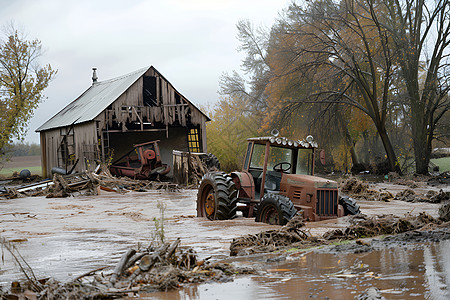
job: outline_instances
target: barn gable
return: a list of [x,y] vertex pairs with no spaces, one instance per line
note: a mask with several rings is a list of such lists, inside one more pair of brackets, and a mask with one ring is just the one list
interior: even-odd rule
[[114,79],[94,83],[83,94],[60,111],[36,130],[41,133],[42,165],[45,176],[51,168],[56,167],[81,171],[91,168],[92,161],[111,160],[127,151],[135,144],[157,139],[161,140],[162,156],[163,160],[171,161],[172,150],[199,152],[206,151],[205,123],[210,119],[174,88],[170,82],[151,66]]

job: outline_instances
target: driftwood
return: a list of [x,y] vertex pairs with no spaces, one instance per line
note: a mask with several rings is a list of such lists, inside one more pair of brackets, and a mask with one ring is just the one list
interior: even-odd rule
[[165,243],[160,247],[152,254],[148,254],[143,256],[140,261],[139,268],[134,271],[128,279],[131,282],[141,274],[141,272],[148,272],[154,265],[157,261],[162,261],[166,258],[170,257],[178,246],[179,242],[179,239],[171,243]]
[[119,262],[116,266],[110,279],[111,284],[114,285],[116,282],[118,278],[123,272],[126,265],[128,261],[136,252],[134,249],[129,249],[121,258]]

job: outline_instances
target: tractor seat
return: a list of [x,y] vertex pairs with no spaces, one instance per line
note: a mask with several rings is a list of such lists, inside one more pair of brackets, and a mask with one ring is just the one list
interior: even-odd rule
[[[280,185],[282,174],[281,172],[273,171],[267,171],[266,176],[264,187],[265,190],[270,191],[279,191],[280,189]],[[261,174],[258,179],[258,182],[261,182],[262,178],[262,174]]]

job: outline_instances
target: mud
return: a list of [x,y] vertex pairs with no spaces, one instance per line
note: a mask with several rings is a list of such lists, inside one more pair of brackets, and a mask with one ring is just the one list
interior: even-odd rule
[[450,241],[446,240],[438,243],[429,243],[412,246],[397,244],[395,248],[382,248],[368,252],[348,252],[322,253],[314,251],[305,251],[295,256],[289,256],[281,262],[271,262],[258,257],[246,258],[237,262],[244,265],[260,265],[261,274],[237,278],[232,282],[218,284],[214,283],[198,285],[191,285],[182,289],[163,293],[156,293],[140,296],[144,299],[311,299],[353,299],[371,287],[379,290],[381,295],[387,299],[448,299],[450,295],[448,288],[448,284],[450,277],[450,259],[447,254],[450,247]]
[[[200,261],[209,258],[211,265],[220,262],[231,263],[233,267],[251,267],[259,273],[242,277],[227,276],[234,282],[210,283],[200,285],[190,284],[180,290],[164,293],[141,294],[142,299],[201,299],[211,297],[222,299],[245,299],[257,297],[261,299],[315,297],[323,298],[337,295],[341,298],[351,298],[367,289],[369,285],[378,287],[387,298],[404,299],[410,297],[417,299],[439,292],[445,296],[449,295],[441,286],[442,282],[449,282],[450,264],[446,255],[450,248],[447,240],[424,244],[423,249],[405,246],[402,241],[392,243],[396,248],[389,248],[386,241],[377,249],[374,243],[355,244],[354,250],[321,253],[310,250],[291,249],[286,252],[270,254],[265,253],[230,259],[230,245],[233,239],[248,234],[256,234],[269,230],[279,230],[278,226],[257,223],[252,219],[240,217],[233,220],[214,222],[195,217],[196,190],[184,190],[179,192],[159,191],[121,193],[101,191],[99,195],[61,198],[30,197],[0,200],[2,211],[0,215],[0,235],[15,245],[33,270],[38,278],[52,277],[59,281],[66,282],[95,269],[106,267],[103,274],[110,272],[129,248],[142,249],[148,246],[154,239],[155,224],[154,219],[159,216],[158,199],[166,205],[165,235],[168,241],[181,237],[181,246],[190,246],[197,254]],[[440,203],[412,203],[396,200],[385,202],[360,200],[361,212],[370,217],[388,212],[397,216],[414,215],[424,212],[438,219]],[[351,225],[349,217],[306,224],[302,229],[312,236],[320,236],[332,229],[344,229]],[[22,275],[6,252],[5,262],[0,265],[0,286],[9,287],[12,281],[20,279]],[[344,272],[353,266],[356,260],[368,265],[368,271],[379,274],[378,278],[365,276],[363,271]],[[385,183],[372,188],[385,188],[393,193],[406,187]],[[405,265],[405,270],[400,273],[391,264]],[[353,276],[337,276],[339,271]],[[374,248],[368,252],[364,250],[366,246]]]

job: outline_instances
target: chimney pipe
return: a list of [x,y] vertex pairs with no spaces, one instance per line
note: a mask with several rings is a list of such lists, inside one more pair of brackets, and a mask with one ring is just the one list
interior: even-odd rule
[[97,82],[98,76],[97,78],[97,74],[96,72],[97,68],[92,68],[93,72],[92,78],[93,84]]

